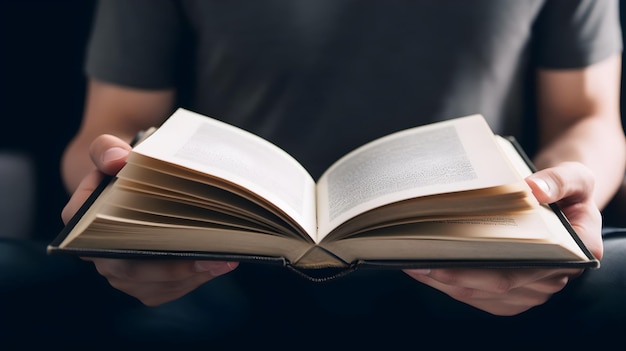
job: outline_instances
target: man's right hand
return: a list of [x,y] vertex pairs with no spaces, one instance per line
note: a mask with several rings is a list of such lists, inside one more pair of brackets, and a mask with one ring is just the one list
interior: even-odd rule
[[[198,287],[214,278],[231,271],[238,266],[238,262],[181,260],[151,261],[124,259],[113,259],[84,257],[83,259],[93,262],[98,272],[105,277],[113,287],[140,300],[144,305],[155,306],[180,298]],[[122,168],[131,149],[130,145],[117,137],[110,135],[101,135],[92,142],[89,150],[90,156],[96,168],[83,179],[62,211],[62,218],[65,224],[73,216],[102,180],[105,175],[114,175]]]

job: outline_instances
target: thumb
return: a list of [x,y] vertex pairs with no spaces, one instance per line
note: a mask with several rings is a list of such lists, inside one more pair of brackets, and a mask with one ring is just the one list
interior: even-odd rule
[[575,202],[587,201],[593,195],[594,181],[594,177],[590,170],[580,163],[574,162],[566,162],[554,167],[543,169],[527,177],[526,181],[538,201],[544,203],[552,203],[567,198]]
[[121,139],[111,135],[104,134],[99,136],[91,143],[89,152],[92,160],[98,169],[103,173],[112,175],[118,172],[122,168],[131,149],[130,145]]
[[550,203],[555,201],[554,196],[554,190],[556,186],[554,182],[549,176],[542,174],[534,174],[526,178],[526,182],[530,187],[533,193],[539,202],[546,203]]

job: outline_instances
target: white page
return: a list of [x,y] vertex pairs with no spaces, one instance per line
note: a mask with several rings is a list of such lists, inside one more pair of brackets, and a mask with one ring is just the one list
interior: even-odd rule
[[273,144],[244,130],[184,109],[178,109],[169,119],[148,138],[135,147],[134,152],[214,176],[240,185],[273,203],[302,226],[307,233],[314,238],[316,230],[315,197],[315,183],[310,175],[295,159]]
[[319,240],[338,225],[358,214],[382,205],[418,196],[496,186],[518,182],[520,179],[508,161],[502,161],[503,155],[495,141],[493,133],[482,116],[473,115],[397,132],[364,145],[345,156],[330,167],[319,180],[317,192],[318,204]]

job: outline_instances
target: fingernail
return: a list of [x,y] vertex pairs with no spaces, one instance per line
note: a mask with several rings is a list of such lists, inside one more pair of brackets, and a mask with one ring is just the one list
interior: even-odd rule
[[411,272],[415,274],[424,275],[428,275],[431,271],[430,269],[411,269]]
[[114,147],[105,151],[103,155],[102,154],[102,159],[103,163],[106,163],[118,160],[123,158],[127,156],[128,155],[128,151],[122,148],[118,147]]
[[533,178],[534,183],[547,195],[550,195],[550,191],[551,191],[549,184],[544,180],[540,178]]

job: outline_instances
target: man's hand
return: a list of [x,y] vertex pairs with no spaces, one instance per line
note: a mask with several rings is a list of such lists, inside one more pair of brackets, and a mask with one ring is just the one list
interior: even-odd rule
[[[180,298],[206,282],[214,278],[231,271],[238,266],[238,262],[198,261],[185,260],[175,261],[151,261],[96,258],[83,258],[94,263],[99,273],[105,277],[113,287],[139,299],[143,303],[150,306],[156,306]],[[117,173],[123,166],[131,148],[127,143],[111,135],[101,135],[93,141],[90,147],[90,157],[97,168],[84,178],[62,211],[62,219],[66,224],[102,180],[105,174],[112,175]]]
[[[546,302],[552,295],[562,290],[571,279],[579,275],[583,270],[572,269],[433,269],[431,270],[404,270],[408,275],[419,281],[443,292],[455,299],[495,315],[515,315]],[[601,259],[603,252],[601,232],[601,215],[593,199],[594,178],[589,169],[579,163],[567,162],[554,167],[542,170],[528,177],[527,181],[539,202],[546,203],[556,202],[560,207],[580,237],[597,259]]]

